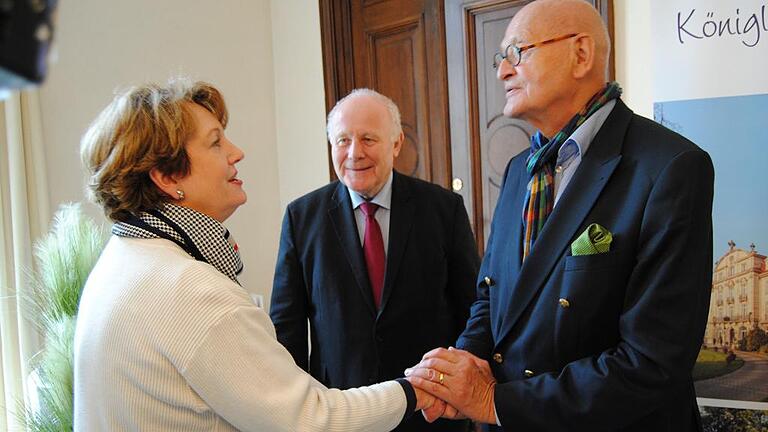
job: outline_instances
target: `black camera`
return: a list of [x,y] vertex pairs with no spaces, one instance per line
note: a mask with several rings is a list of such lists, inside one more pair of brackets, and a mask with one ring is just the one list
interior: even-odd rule
[[0,0],[0,90],[7,89],[16,89],[40,84],[46,76],[48,64],[48,56],[54,32],[54,16],[57,0]]

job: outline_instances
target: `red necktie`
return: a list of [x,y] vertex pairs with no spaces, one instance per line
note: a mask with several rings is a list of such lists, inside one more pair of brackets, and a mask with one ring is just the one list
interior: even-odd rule
[[379,207],[378,205],[370,202],[364,202],[360,206],[366,217],[365,232],[364,237],[363,248],[368,271],[368,275],[374,299],[377,309],[380,307],[384,280],[385,259],[385,255],[382,235],[380,227],[374,216]]

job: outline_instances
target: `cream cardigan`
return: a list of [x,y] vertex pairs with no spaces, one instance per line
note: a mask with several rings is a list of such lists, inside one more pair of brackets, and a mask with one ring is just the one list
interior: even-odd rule
[[290,354],[276,341],[274,328],[267,314],[253,305],[246,291],[207,264],[196,261],[171,241],[160,239],[126,239],[112,236],[85,285],[76,326],[74,390],[76,431],[385,431],[396,427],[403,418],[407,404],[404,388],[395,381],[344,391],[328,389],[296,366]]

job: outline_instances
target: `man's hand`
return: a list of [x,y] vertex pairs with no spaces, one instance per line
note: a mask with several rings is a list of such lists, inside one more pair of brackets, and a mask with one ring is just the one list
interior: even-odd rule
[[491,372],[489,364],[468,352],[452,348],[446,349],[438,348],[425,354],[421,362],[415,366],[406,370],[405,374],[414,387],[425,391],[448,403],[442,415],[449,418],[463,415],[479,422],[495,424],[496,420],[494,400],[494,392],[496,381]]

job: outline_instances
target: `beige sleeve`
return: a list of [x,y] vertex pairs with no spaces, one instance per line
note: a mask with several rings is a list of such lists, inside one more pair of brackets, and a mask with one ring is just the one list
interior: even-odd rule
[[193,353],[182,373],[192,388],[215,412],[237,428],[244,431],[388,431],[397,426],[403,417],[407,405],[405,393],[399,383],[392,381],[361,388],[346,390],[328,389],[297,366],[288,351],[275,339],[273,326],[266,313],[257,307],[243,306],[225,315],[212,326]]

